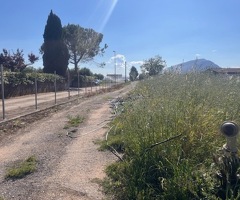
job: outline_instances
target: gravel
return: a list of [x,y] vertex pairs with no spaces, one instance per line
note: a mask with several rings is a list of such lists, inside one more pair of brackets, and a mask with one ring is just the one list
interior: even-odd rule
[[[102,180],[105,175],[104,170],[107,165],[117,160],[115,156],[109,152],[98,151],[98,146],[95,141],[103,140],[104,136],[108,129],[107,125],[113,116],[110,106],[112,100],[125,95],[133,88],[135,84],[131,84],[123,88],[112,92],[101,94],[70,103],[58,108],[50,109],[0,125],[1,130],[0,135],[0,196],[5,200],[12,199],[25,200],[29,199],[34,200],[48,200],[52,199],[61,200],[75,199],[82,200],[95,200],[106,199],[97,180]],[[6,170],[16,162],[23,160],[35,154],[37,161],[37,171],[21,179],[13,180],[5,180]],[[68,129],[64,129],[69,116],[79,116],[84,117],[84,122],[77,127],[72,127]],[[69,136],[71,130],[74,135]]]

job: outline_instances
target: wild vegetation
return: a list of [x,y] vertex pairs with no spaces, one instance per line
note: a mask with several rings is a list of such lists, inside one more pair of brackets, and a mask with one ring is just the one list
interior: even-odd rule
[[[219,127],[225,121],[231,121],[240,122],[240,82],[238,77],[214,76],[210,74],[194,74],[190,75],[163,75],[140,82],[135,90],[125,101],[120,109],[123,112],[111,123],[112,127],[108,135],[108,145],[115,149],[122,158],[120,161],[108,166],[106,170],[108,177],[104,183],[106,192],[118,199],[144,199],[148,200],[155,199],[239,199],[237,190],[239,185],[232,186],[227,183],[223,188],[221,180],[216,178],[219,171],[223,172],[225,167],[215,161],[222,155],[220,150],[225,141],[224,137],[219,132]],[[103,146],[107,146],[104,142]]]
[[6,179],[17,179],[22,178],[29,174],[34,172],[36,169],[37,161],[35,156],[31,156],[24,161],[18,163],[12,167],[7,170]]
[[69,116],[71,115],[67,116],[68,120],[67,123],[64,127],[64,129],[67,129],[71,127],[78,127],[79,124],[83,123],[84,119],[85,118],[79,115],[75,116]]

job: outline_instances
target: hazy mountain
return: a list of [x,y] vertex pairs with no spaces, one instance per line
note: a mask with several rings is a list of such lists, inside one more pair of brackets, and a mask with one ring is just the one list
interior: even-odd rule
[[183,73],[198,72],[204,71],[211,68],[221,68],[218,65],[209,60],[203,59],[195,59],[197,60],[193,60],[181,63],[167,68],[165,69],[169,72]]

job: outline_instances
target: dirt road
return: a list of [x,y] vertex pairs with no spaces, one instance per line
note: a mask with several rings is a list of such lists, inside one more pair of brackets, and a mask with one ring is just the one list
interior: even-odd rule
[[[5,200],[11,199],[24,200],[30,199],[35,200],[48,200],[52,199],[57,200],[76,200],[93,200],[106,199],[100,189],[100,187],[95,180],[103,178],[106,165],[116,160],[116,157],[109,152],[98,151],[98,146],[95,142],[104,138],[104,135],[107,130],[107,125],[113,116],[112,116],[109,102],[115,98],[125,95],[135,86],[131,84],[117,91],[98,95],[85,99],[81,99],[80,102],[73,104],[67,104],[65,108],[29,125],[13,134],[6,136],[1,140],[0,147],[0,196]],[[5,180],[6,169],[17,161],[25,159],[32,155],[36,156],[38,162],[37,167],[37,171],[29,175],[22,179],[14,180]],[[78,126],[76,132],[72,135],[70,135],[72,128],[64,129],[68,119],[67,116],[80,116],[84,117],[84,122]]]
[[[28,95],[6,99],[5,99],[4,103],[5,107],[5,119],[9,119],[23,115],[27,113],[29,113],[47,108],[56,104],[60,104],[61,103],[66,102],[75,98],[81,98],[92,93],[98,92],[98,91],[103,89],[110,88],[110,85],[101,85],[103,86],[85,87],[87,88],[72,89],[64,91],[43,93],[40,93],[36,95]],[[1,99],[0,104],[0,122],[3,121],[3,110],[2,105],[3,103]]]

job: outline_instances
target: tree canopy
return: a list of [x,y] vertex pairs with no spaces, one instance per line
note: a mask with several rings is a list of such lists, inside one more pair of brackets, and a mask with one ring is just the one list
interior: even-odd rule
[[62,34],[62,27],[60,18],[57,15],[53,14],[52,9],[48,17],[43,36],[44,40],[44,42],[41,48],[41,50],[43,54],[43,66],[44,64],[43,72],[48,73],[54,73],[55,70],[58,75],[64,76],[66,75],[66,71],[68,66],[69,56],[68,50],[67,47],[63,41]]
[[149,74],[149,76],[153,76],[159,74],[166,65],[166,62],[158,55],[154,57],[144,61],[143,65],[141,65],[141,68],[144,74]]
[[103,80],[104,79],[104,75],[99,73],[98,74],[96,73],[95,72],[94,77],[99,80]]
[[85,68],[83,68],[79,70],[79,74],[85,76],[93,76],[93,74],[89,68],[83,67]]
[[100,43],[101,43],[103,38],[103,34],[97,32],[92,29],[86,28],[84,28],[78,25],[72,24],[67,24],[69,25],[63,27],[63,37],[64,41],[67,46],[70,56],[70,60],[69,62],[73,64],[76,72],[78,70],[80,61],[81,62],[86,62],[91,60],[97,55],[102,55],[107,47],[106,43],[103,48],[100,47]]
[[44,41],[61,40],[62,38],[62,27],[60,18],[52,12],[52,9],[48,17],[46,26],[45,27],[44,33],[43,35]]
[[129,76],[131,81],[135,81],[136,80],[138,75],[138,71],[137,71],[136,67],[132,66],[130,70]]
[[9,70],[13,72],[20,71],[20,72],[26,68],[27,66],[32,64],[38,60],[39,58],[32,53],[28,54],[28,59],[29,63],[26,63],[25,59],[24,58],[23,50],[17,49],[16,52],[11,52],[5,49],[4,48],[2,53],[0,53],[0,64],[3,64],[4,67]]

